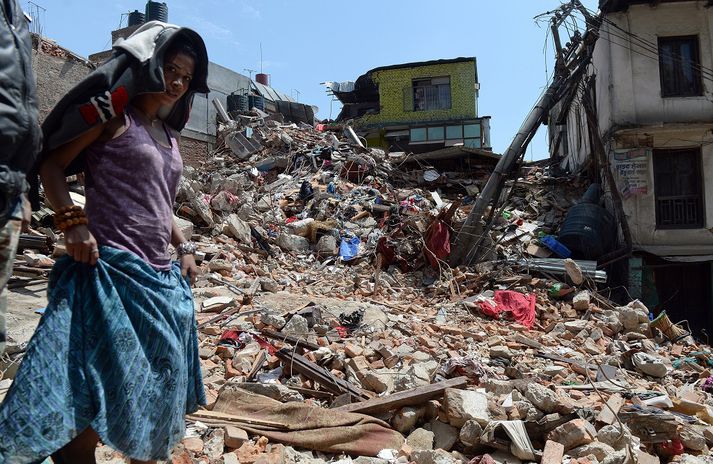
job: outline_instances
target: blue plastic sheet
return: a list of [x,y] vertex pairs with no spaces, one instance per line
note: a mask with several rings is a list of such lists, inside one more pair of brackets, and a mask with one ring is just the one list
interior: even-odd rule
[[340,257],[345,261],[349,261],[353,259],[357,256],[359,251],[360,239],[355,236],[350,237],[343,237],[340,244],[339,253]]

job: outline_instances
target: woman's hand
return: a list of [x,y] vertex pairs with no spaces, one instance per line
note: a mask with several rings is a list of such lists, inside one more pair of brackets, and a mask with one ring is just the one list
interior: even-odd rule
[[183,277],[189,276],[191,285],[195,284],[199,270],[194,257],[192,254],[185,254],[180,257],[181,273]]
[[98,246],[96,240],[90,232],[86,225],[75,225],[65,231],[65,243],[67,252],[75,261],[95,265],[99,257]]
[[22,197],[22,229],[21,227],[22,232],[29,232],[32,218],[32,208],[29,200],[26,194],[23,194]]

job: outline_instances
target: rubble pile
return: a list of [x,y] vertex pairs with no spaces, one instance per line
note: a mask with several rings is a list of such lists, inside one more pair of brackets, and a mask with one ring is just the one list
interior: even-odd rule
[[[400,166],[381,150],[365,148],[358,139],[336,132],[319,132],[308,126],[289,124],[259,115],[229,122],[221,128],[221,145],[201,169],[186,168],[177,201],[177,214],[184,233],[198,243],[198,259],[203,271],[194,290],[203,374],[209,405],[189,418],[187,436],[174,452],[173,463],[414,462],[419,464],[532,462],[555,463],[713,462],[709,456],[713,440],[713,360],[709,346],[697,343],[664,317],[655,318],[641,301],[615,304],[596,290],[601,273],[586,262],[558,258],[546,243],[587,186],[552,178],[544,168],[528,168],[507,188],[505,207],[497,211],[489,236],[489,257],[474,267],[450,268],[446,263],[453,235],[470,211],[472,188],[452,197],[396,182]],[[52,265],[45,255],[25,253],[22,268]]]

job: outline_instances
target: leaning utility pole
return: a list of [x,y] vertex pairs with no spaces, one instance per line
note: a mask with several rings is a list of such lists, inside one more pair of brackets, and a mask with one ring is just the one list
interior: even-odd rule
[[[497,204],[497,200],[509,175],[522,157],[540,125],[545,122],[549,112],[560,99],[574,88],[579,82],[590,62],[600,23],[597,19],[591,16],[578,0],[572,0],[553,12],[551,23],[557,54],[556,60],[557,64],[553,81],[531,110],[508,148],[502,156],[476,201],[464,224],[457,234],[449,260],[450,266],[469,265],[480,255],[480,247],[484,236],[488,233],[489,227],[483,227],[482,221],[487,208],[493,202],[493,208],[487,225],[491,224]],[[575,9],[581,12],[586,20],[587,30],[583,36],[575,35],[570,42],[563,47],[559,39],[558,29]]]

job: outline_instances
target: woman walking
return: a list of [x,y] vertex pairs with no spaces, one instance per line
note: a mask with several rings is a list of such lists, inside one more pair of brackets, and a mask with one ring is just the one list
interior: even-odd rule
[[[94,463],[94,453],[99,440],[139,463],[165,459],[184,433],[184,414],[195,411],[205,400],[201,376],[192,296],[188,281],[196,278],[195,245],[187,241],[173,221],[173,204],[182,168],[177,132],[185,123],[193,93],[206,91],[207,57],[202,39],[192,31],[151,21],[124,42],[118,58],[99,68],[67,96],[71,100],[81,93],[82,86],[93,85],[98,75],[111,85],[104,98],[73,106],[65,101],[61,116],[53,118],[55,130],[77,135],[46,153],[40,168],[45,194],[56,212],[55,224],[64,234],[68,256],[58,260],[50,277],[48,295],[49,303],[0,412],[0,462],[15,463],[38,462],[50,455],[56,463]],[[73,205],[65,179],[67,167],[80,163],[86,176],[86,209]],[[172,263],[168,251],[169,242],[176,248],[180,261]],[[157,76],[164,83],[162,91],[149,81]]]

